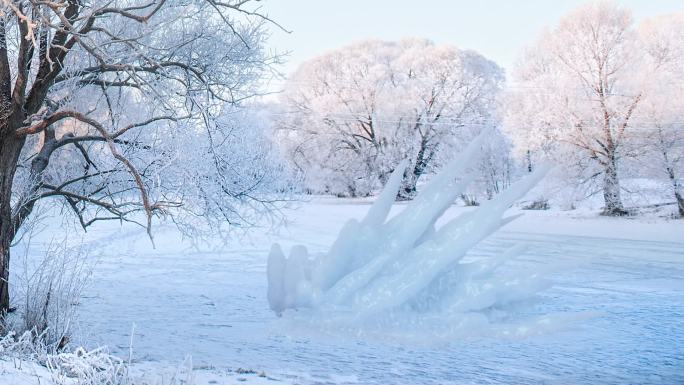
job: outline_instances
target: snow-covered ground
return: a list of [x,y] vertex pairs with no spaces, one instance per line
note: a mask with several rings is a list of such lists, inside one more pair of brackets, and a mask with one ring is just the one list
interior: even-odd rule
[[[111,223],[99,225],[84,236],[92,256],[100,259],[80,307],[77,340],[90,346],[108,345],[114,353],[127,357],[133,331],[133,351],[139,370],[153,366],[176,367],[190,355],[198,371],[197,383],[260,383],[461,384],[465,383],[524,384],[684,383],[684,221],[657,219],[625,219],[605,218],[582,212],[530,211],[479,245],[472,253],[483,256],[494,255],[521,241],[530,246],[516,268],[537,270],[561,266],[553,276],[555,285],[540,296],[539,302],[521,312],[578,314],[578,319],[532,337],[503,339],[479,336],[455,341],[426,341],[419,345],[338,334],[292,331],[267,308],[265,263],[272,241],[278,241],[286,248],[301,243],[313,252],[326,250],[348,218],[361,218],[369,206],[366,200],[317,198],[286,214],[290,223],[277,231],[256,231],[237,236],[226,245],[209,251],[195,248],[168,225],[156,227],[156,250],[139,228]],[[61,231],[56,221],[33,244]],[[453,206],[447,213],[447,218],[469,209]]]

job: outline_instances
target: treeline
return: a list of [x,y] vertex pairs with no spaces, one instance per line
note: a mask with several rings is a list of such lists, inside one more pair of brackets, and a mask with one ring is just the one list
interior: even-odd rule
[[684,15],[667,15],[635,24],[629,10],[606,2],[591,3],[566,15],[555,27],[545,32],[526,50],[507,80],[500,66],[477,53],[418,39],[389,42],[371,40],[344,47],[306,62],[289,78],[277,112],[278,140],[291,165],[299,172],[309,192],[347,196],[368,196],[379,188],[402,159],[410,160],[399,198],[410,199],[423,179],[439,168],[477,134],[485,130],[489,140],[482,150],[486,153],[478,167],[479,182],[464,200],[488,199],[520,175],[547,161],[555,162],[565,188],[584,189],[585,195],[602,194],[605,215],[625,215],[623,178],[647,179],[664,185],[684,216],[684,201],[680,178],[684,169]]

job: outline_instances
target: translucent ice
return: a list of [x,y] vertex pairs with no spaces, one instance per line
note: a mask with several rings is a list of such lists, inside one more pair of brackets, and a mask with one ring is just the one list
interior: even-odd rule
[[500,256],[468,263],[461,261],[468,251],[513,218],[503,218],[504,212],[531,189],[548,171],[542,167],[494,198],[472,211],[462,214],[436,229],[437,221],[474,179],[473,166],[477,164],[484,135],[480,135],[415,197],[400,213],[388,220],[388,216],[400,186],[406,163],[400,164],[363,220],[350,220],[343,228],[329,251],[311,258],[303,246],[295,246],[287,259],[278,245],[274,245],[268,260],[268,297],[271,309],[280,314],[288,309],[308,309],[319,316],[345,318],[358,322],[394,317],[421,323],[441,319],[446,322],[482,323],[495,309],[529,298],[547,286],[547,282],[536,274],[509,274],[503,266],[525,250],[521,247],[514,247]]

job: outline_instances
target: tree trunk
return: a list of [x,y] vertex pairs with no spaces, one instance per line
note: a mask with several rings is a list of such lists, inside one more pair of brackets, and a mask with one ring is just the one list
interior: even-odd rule
[[417,190],[417,183],[419,178],[422,173],[418,168],[417,164],[415,167],[407,169],[404,176],[404,180],[400,189],[397,196],[397,200],[404,201],[412,200],[416,196]]
[[10,250],[9,246],[10,242],[3,235],[0,241],[0,315],[5,314],[9,308],[9,270]]
[[680,217],[684,218],[684,197],[679,191],[675,191],[675,193],[674,194],[677,202],[679,215]]
[[620,188],[617,166],[615,159],[609,159],[604,172],[604,180],[603,191],[605,206],[604,205],[603,215],[618,216],[628,214],[624,209],[621,199]]
[[420,148],[416,157],[415,164],[407,169],[404,175],[404,180],[398,194],[397,199],[400,200],[411,200],[416,196],[417,190],[417,182],[424,173],[434,154],[434,149],[428,149],[428,143],[424,138],[420,144]]
[[16,225],[13,221],[13,216],[11,204],[13,181],[16,170],[18,160],[23,144],[23,140],[14,138],[11,133],[4,137],[0,137],[0,315],[9,310],[9,275],[10,253],[10,246],[16,233]]
[[667,167],[667,172],[672,184],[674,196],[678,207],[679,216],[684,218],[684,197],[681,191],[681,187],[675,174],[673,167]]

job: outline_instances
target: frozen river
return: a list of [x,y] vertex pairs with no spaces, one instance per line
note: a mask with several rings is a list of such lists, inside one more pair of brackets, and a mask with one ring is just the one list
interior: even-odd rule
[[[541,269],[552,264],[565,266],[553,276],[555,284],[526,312],[592,314],[561,329],[522,339],[500,339],[481,337],[449,342],[411,345],[345,337],[288,334],[267,306],[265,271],[270,241],[278,240],[286,245],[300,243],[315,251],[324,251],[347,218],[362,216],[368,206],[360,201],[314,200],[290,215],[291,223],[277,234],[263,234],[239,238],[217,251],[197,251],[180,241],[174,230],[157,228],[157,249],[152,249],[142,231],[133,228],[103,227],[85,237],[93,254],[103,257],[94,274],[94,281],[79,309],[81,336],[92,344],[107,344],[116,352],[127,356],[132,327],[135,323],[134,354],[138,361],[179,362],[191,354],[195,365],[217,368],[248,368],[282,380],[289,379],[297,383],[452,384],[475,383],[506,384],[535,384],[684,383],[684,226],[682,221],[642,222],[601,218],[579,220],[563,214],[530,213],[502,230],[472,251],[482,256],[493,255],[520,241],[530,246],[516,266],[526,269]],[[565,235],[564,228],[576,229]],[[451,215],[464,209],[453,208]]]

